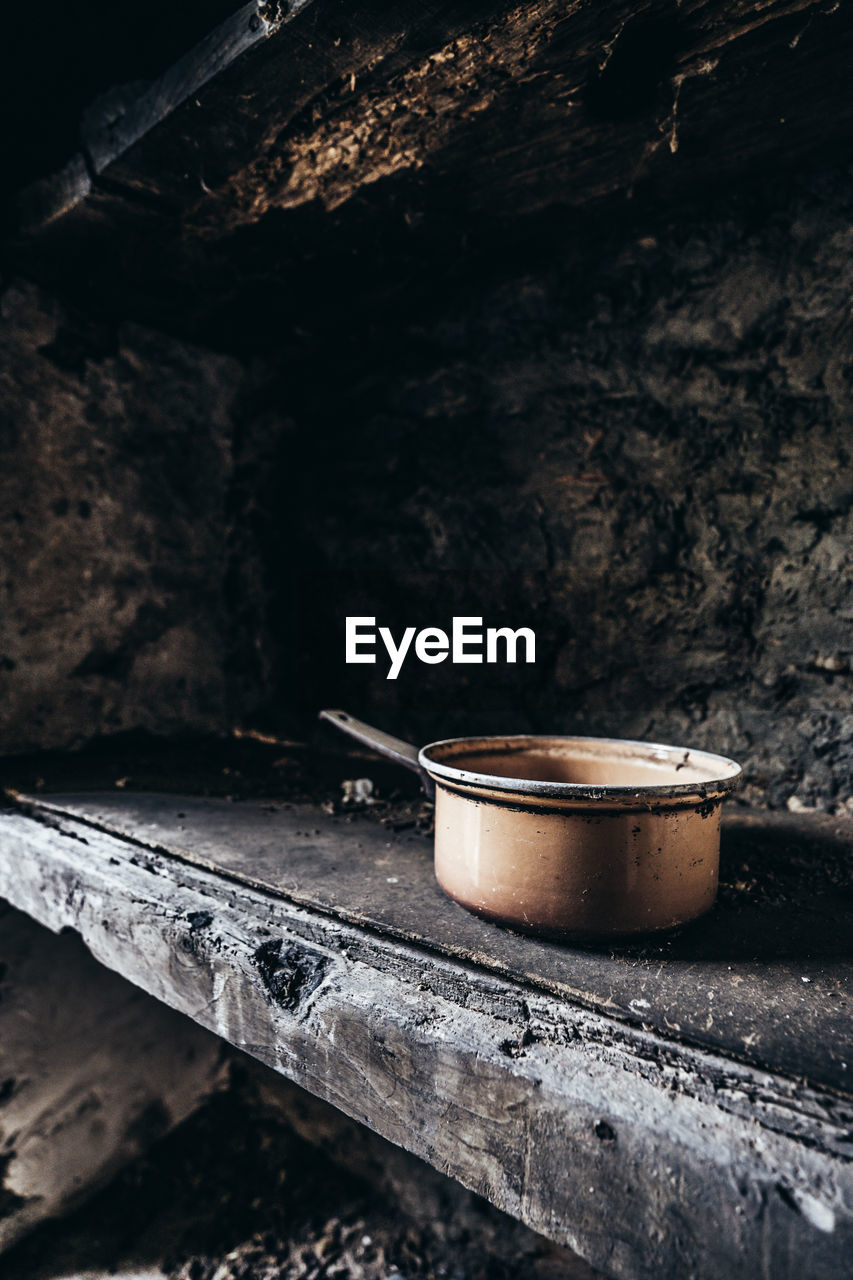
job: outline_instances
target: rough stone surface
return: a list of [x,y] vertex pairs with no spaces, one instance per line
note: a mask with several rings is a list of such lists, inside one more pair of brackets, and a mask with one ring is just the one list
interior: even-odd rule
[[[416,740],[472,731],[573,731],[668,740],[725,751],[745,763],[750,801],[834,810],[851,807],[851,518],[851,177],[846,171],[822,169],[665,218],[646,212],[595,228],[553,214],[481,243],[477,227],[449,222],[397,174],[372,185],[369,201],[301,214],[292,228],[268,214],[232,262],[238,307],[217,312],[209,337],[242,352],[243,364],[137,328],[62,323],[55,305],[19,289],[6,293],[5,439],[16,460],[2,479],[6,601],[1,621],[4,750],[72,743],[129,726],[164,732],[253,724],[282,736],[308,730],[320,705],[342,705]],[[345,667],[342,630],[346,614],[368,614],[387,626],[447,626],[455,613],[537,630],[537,666],[425,666],[410,659],[397,682],[382,667]]]
[[[745,762],[750,799],[831,808],[852,804],[853,719],[850,714],[853,603],[850,445],[853,375],[850,317],[853,185],[845,174],[822,173],[785,190],[726,200],[689,220],[636,226],[580,246],[553,226],[536,243],[473,269],[434,260],[432,289],[408,290],[354,337],[339,317],[300,351],[303,380],[295,397],[290,371],[270,393],[287,411],[268,493],[280,492],[296,467],[303,485],[285,520],[269,521],[266,556],[272,569],[295,532],[299,583],[285,585],[288,603],[299,597],[299,678],[282,663],[279,715],[300,696],[307,716],[318,705],[341,705],[421,741],[477,730],[579,732],[682,742],[726,752]],[[342,625],[347,614],[374,615],[398,635],[405,625],[447,627],[453,614],[483,615],[486,624],[534,625],[539,639],[536,668],[406,664],[398,681],[384,679],[388,665],[345,667]]]
[[226,495],[232,466],[230,406],[239,377],[237,364],[134,326],[115,326],[77,315],[30,286],[8,286],[0,302],[0,750],[76,744],[94,735],[135,727],[167,732],[224,727]]

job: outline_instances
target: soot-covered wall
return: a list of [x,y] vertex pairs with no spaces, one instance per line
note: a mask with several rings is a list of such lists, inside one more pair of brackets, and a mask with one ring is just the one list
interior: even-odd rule
[[[379,309],[323,283],[329,307],[316,307],[308,324],[244,363],[142,330],[63,325],[44,298],[7,291],[4,409],[11,465],[4,483],[3,733],[4,749],[73,742],[119,728],[223,730],[237,721],[289,733],[307,731],[319,706],[339,704],[402,734],[429,739],[466,731],[575,731],[680,741],[731,753],[747,765],[749,798],[836,808],[852,797],[851,576],[853,356],[849,310],[853,272],[853,181],[835,169],[663,221],[650,215],[583,239],[557,217],[507,253],[430,249],[414,305],[404,290]],[[453,614],[482,615],[487,625],[534,626],[539,641],[536,667],[425,666],[410,659],[395,682],[379,667],[343,665],[343,622],[353,612],[394,628],[448,625]]]
[[[304,709],[330,702],[422,740],[473,731],[573,731],[695,744],[733,754],[748,766],[748,796],[834,807],[853,796],[853,708],[850,704],[853,606],[853,354],[849,306],[853,281],[853,187],[846,176],[824,173],[790,187],[723,201],[707,212],[580,245],[557,227],[549,241],[495,260],[489,276],[439,271],[429,306],[401,304],[340,361],[321,347],[310,394],[292,415],[272,487],[288,505],[283,541],[269,543],[269,563],[290,581],[287,564],[299,564],[300,674],[280,665],[281,707],[297,691]],[[427,666],[409,659],[396,682],[384,679],[387,666],[343,666],[343,618],[348,614],[370,614],[399,634],[405,625],[448,627],[453,614],[482,615],[486,623],[534,626],[539,642],[536,667]]]
[[231,406],[242,375],[238,364],[138,327],[94,322],[24,282],[11,282],[0,294],[0,749],[4,753],[82,744],[95,735],[142,727],[157,732],[225,730],[227,719],[224,669],[228,628],[224,592],[227,498],[231,472]]

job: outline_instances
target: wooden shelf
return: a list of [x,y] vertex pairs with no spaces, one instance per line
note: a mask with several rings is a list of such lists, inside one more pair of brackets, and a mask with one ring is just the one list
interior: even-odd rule
[[20,798],[0,819],[0,894],[51,929],[76,929],[101,962],[391,1140],[409,1149],[614,1276],[798,1277],[808,1255],[811,1277],[838,1277],[853,1236],[851,1038],[845,991],[849,977],[850,905],[837,885],[851,848],[851,825],[824,816],[731,812],[726,829],[726,862],[734,875],[712,916],[668,940],[621,951],[581,950],[522,937],[477,919],[442,897],[432,878],[429,839],[410,831],[394,834],[366,816],[331,815],[317,806],[138,794],[80,794]]

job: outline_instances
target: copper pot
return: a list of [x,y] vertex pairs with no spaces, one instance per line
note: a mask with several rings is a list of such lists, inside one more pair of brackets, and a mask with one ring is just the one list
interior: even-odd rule
[[626,936],[669,928],[700,916],[712,906],[717,892],[721,805],[726,794],[737,786],[742,768],[731,760],[702,751],[640,742],[580,737],[522,736],[449,739],[418,748],[369,726],[340,711],[322,711],[321,716],[371,748],[419,772],[428,794],[435,794],[435,874],[442,889],[462,906],[499,923],[553,936],[589,937]]

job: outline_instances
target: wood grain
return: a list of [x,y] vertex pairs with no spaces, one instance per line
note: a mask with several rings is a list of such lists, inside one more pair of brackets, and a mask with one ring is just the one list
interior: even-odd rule
[[853,822],[818,816],[727,810],[723,840],[723,890],[714,912],[688,929],[621,948],[572,948],[523,936],[474,917],[442,895],[433,876],[431,839],[411,830],[395,834],[362,816],[330,815],[314,806],[113,793],[29,798],[35,809],[70,816],[138,843],[143,849],[164,852],[392,938],[410,942],[523,982],[675,1040],[691,1042],[818,1085],[848,1089],[853,1036],[845,995],[850,984],[853,913],[842,883],[833,884],[832,869],[849,867]]
[[535,987],[301,905],[69,818],[7,812],[0,826],[0,892],[51,928],[75,928],[103,963],[396,1143],[414,1152],[613,1276],[794,1277],[808,1255],[812,1277],[837,1277],[852,1234],[849,1100],[633,1027]]
[[[218,345],[228,338],[205,330],[204,317],[226,300],[233,321],[243,277],[250,298],[256,259],[286,280],[298,273],[305,215],[322,225],[338,210],[369,205],[410,227],[470,226],[481,241],[545,214],[563,219],[600,211],[625,217],[681,207],[734,182],[753,183],[843,146],[853,129],[853,98],[846,87],[853,48],[853,15],[848,7],[825,0],[737,0],[661,0],[485,5],[479,0],[457,5],[400,1],[379,6],[317,0],[270,24],[246,7],[137,98],[122,98],[113,114],[97,111],[85,128],[86,176],[73,167],[26,192],[18,202],[18,233],[9,246],[10,262],[45,282],[69,288],[151,320],[155,314]],[[352,253],[372,245],[370,227],[355,227]],[[566,234],[584,233],[572,220]]]

